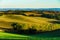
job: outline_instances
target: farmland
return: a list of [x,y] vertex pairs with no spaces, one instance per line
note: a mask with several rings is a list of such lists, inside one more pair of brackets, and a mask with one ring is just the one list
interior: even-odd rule
[[19,40],[17,39],[26,40],[59,40],[60,38],[60,11],[53,11],[49,10],[51,11],[47,10],[49,11],[45,10],[29,10],[31,11],[25,10],[6,10],[4,11],[0,11],[0,39],[15,39]]
[[[11,23],[12,24],[14,22],[18,23],[23,25],[22,30],[23,29],[26,30],[33,27],[34,25],[34,30],[35,28],[38,32],[39,30],[46,31],[50,31],[58,29],[60,29],[60,24],[56,23],[53,23],[51,22],[56,20],[57,19],[52,19],[41,17],[31,17],[20,15],[2,15],[4,16],[0,16],[0,32],[1,30],[0,35],[0,39],[8,39],[6,38],[11,39],[15,39],[13,38],[18,39],[23,39],[21,40],[25,39],[23,40],[29,40],[27,39],[31,40],[29,39],[34,40],[41,40],[39,39],[43,40],[47,39],[45,40],[52,40],[50,39],[57,40],[60,38],[55,36],[56,37],[53,37],[54,35],[53,36],[54,32],[53,34],[49,34],[49,32],[46,36],[46,34],[38,34],[32,35],[18,34],[14,34],[16,33],[12,34],[14,33],[5,32],[5,29],[12,29]],[[22,24],[26,24],[24,25]],[[52,36],[51,37],[51,35],[52,35]]]

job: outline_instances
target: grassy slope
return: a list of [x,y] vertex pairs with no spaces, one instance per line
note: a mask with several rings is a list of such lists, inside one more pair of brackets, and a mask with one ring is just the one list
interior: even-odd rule
[[30,36],[22,35],[14,34],[2,32],[0,32],[0,39],[4,38],[5,39],[9,39],[7,38],[11,39],[12,38],[14,39],[17,38],[15,39],[19,38],[17,39],[22,38],[26,38]]
[[[42,28],[44,31],[44,27],[43,26],[51,23],[47,21],[51,21],[55,19],[50,19],[39,17],[28,17],[20,15],[21,16],[15,15],[17,16],[9,16],[3,15],[5,16],[1,16],[0,19],[0,27],[7,28],[11,28],[11,22],[13,22],[24,23],[32,25],[33,24],[40,25],[41,24],[43,28]],[[53,38],[49,37],[50,38],[45,37],[44,38],[44,34],[42,38],[40,35],[33,35],[27,36],[29,35],[24,35],[12,34],[8,33],[0,32],[0,38],[5,38],[3,39],[8,38],[17,38],[15,39],[19,38],[27,40],[25,39],[30,39],[34,40],[32,39],[37,40],[35,39],[40,40],[40,39],[45,40],[46,39],[47,40],[51,39],[52,40],[52,39],[57,40],[60,38],[58,37],[59,38],[55,37],[51,37]],[[54,24],[55,28],[57,28],[58,29],[60,25],[60,24]],[[45,30],[46,30],[46,29],[45,28]]]
[[2,32],[0,32],[0,39],[15,39],[28,40],[60,40],[60,37],[50,37],[47,35],[48,36],[44,35],[27,35],[15,34],[8,33]]

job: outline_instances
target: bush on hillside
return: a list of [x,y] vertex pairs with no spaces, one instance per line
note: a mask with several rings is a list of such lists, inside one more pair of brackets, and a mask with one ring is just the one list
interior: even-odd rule
[[[28,25],[24,23],[25,24],[20,23],[22,24],[15,23],[12,23],[11,25],[13,29],[14,31],[15,29],[18,33],[27,34],[34,34],[46,31],[50,31],[54,28],[53,27],[52,28],[53,24],[44,24],[43,26],[41,25],[31,24],[33,25],[29,26]],[[27,28],[27,29],[26,30],[26,28]]]
[[53,18],[56,17],[52,14],[44,14],[40,16],[48,18]]
[[60,14],[56,14],[55,17],[55,19],[60,20]]
[[24,26],[26,26],[24,24],[12,23],[11,25],[13,30],[15,30],[20,33],[32,34],[36,33],[37,31],[37,29],[36,28],[32,26],[32,28],[27,28],[29,29],[24,30]]
[[21,30],[22,29],[22,25],[20,25],[17,23],[12,23],[11,25],[14,31],[15,30]]
[[0,16],[3,16],[3,14],[0,14]]

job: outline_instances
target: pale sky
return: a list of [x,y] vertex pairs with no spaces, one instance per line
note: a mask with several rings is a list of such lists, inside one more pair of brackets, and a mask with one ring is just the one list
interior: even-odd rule
[[0,8],[60,8],[60,0],[0,0]]

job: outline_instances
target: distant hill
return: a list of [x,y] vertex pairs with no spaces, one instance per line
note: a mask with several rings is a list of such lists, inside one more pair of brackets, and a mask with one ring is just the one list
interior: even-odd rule
[[4,11],[11,10],[25,10],[26,11],[37,10],[49,11],[60,11],[60,8],[0,8],[0,11]]

